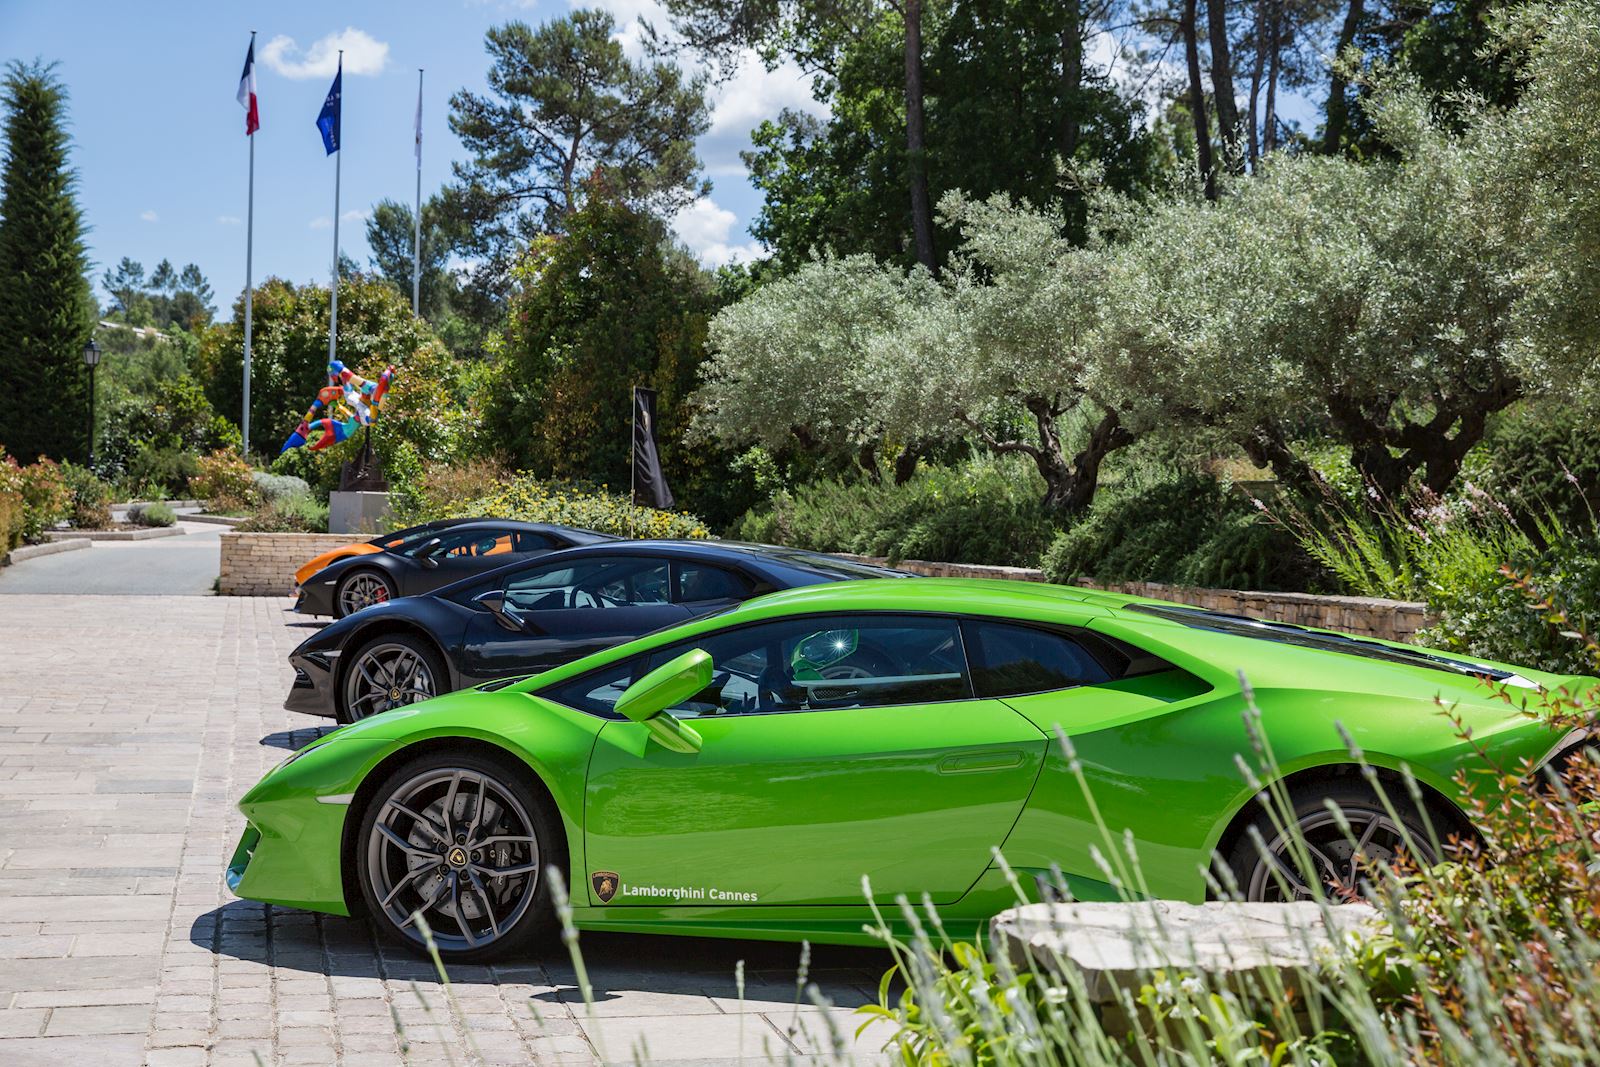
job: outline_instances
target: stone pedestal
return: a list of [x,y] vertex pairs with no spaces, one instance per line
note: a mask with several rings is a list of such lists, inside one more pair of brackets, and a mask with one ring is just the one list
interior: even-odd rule
[[333,491],[329,497],[329,532],[341,534],[360,534],[375,535],[388,529],[393,524],[388,492],[348,491]]

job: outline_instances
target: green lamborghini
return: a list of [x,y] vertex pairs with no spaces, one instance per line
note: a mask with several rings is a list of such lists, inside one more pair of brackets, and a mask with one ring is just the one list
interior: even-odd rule
[[[1469,829],[1460,808],[1460,773],[1545,764],[1576,743],[1503,696],[1593,683],[1321,630],[1271,623],[1106,592],[1009,581],[910,579],[837,583],[778,592],[532,676],[400,707],[331,733],[272,769],[240,802],[248,824],[227,872],[230,888],[244,898],[338,914],[368,914],[391,936],[418,946],[421,914],[444,957],[480,960],[522,948],[556,922],[551,869],[565,877],[579,929],[843,942],[864,942],[865,885],[878,903],[927,895],[949,923],[975,924],[1016,901],[1006,867],[1030,895],[1065,887],[1079,899],[1112,899],[1105,835],[1134,838],[1144,893],[1200,901],[1215,863],[1248,899],[1273,900],[1355,890],[1366,858]],[[1237,757],[1251,753],[1244,678],[1309,849],[1290,848],[1241,774]],[[1340,728],[1391,784],[1409,767],[1423,792],[1418,806],[1404,788],[1389,789],[1394,816],[1357,770]]]

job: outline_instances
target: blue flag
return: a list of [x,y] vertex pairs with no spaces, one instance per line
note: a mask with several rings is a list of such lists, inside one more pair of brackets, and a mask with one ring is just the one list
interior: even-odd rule
[[332,154],[338,151],[340,146],[340,128],[342,65],[342,59],[340,65],[316,122],[324,143],[326,154]]

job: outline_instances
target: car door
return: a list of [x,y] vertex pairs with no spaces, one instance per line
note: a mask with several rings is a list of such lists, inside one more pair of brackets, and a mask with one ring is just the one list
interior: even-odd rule
[[508,614],[520,620],[520,626],[513,631],[487,611],[475,612],[463,638],[462,663],[464,672],[476,681],[540,671],[689,618],[688,610],[670,602],[669,564],[667,559],[620,555],[594,555],[531,566],[511,573],[501,589]]
[[615,885],[611,905],[861,905],[865,876],[879,901],[929,892],[936,903],[955,902],[978,879],[1015,822],[1039,771],[1046,743],[1043,733],[1001,701],[973,698],[957,621],[940,616],[860,614],[790,619],[743,625],[660,650],[646,663],[621,664],[567,683],[549,696],[602,715],[634,673],[694,647],[708,651],[715,665],[712,686],[672,711],[703,737],[700,752],[680,755],[649,741],[645,726],[615,719],[603,726],[591,757],[585,808],[585,852],[591,903],[601,903],[594,883]]

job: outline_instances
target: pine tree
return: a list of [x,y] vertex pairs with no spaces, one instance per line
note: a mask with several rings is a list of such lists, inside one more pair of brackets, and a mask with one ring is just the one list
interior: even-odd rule
[[5,106],[5,153],[0,174],[0,444],[25,463],[40,455],[83,461],[88,451],[89,380],[80,355],[95,326],[97,309],[90,288],[81,214],[75,200],[76,175],[68,165],[69,138],[65,128],[67,93],[51,66],[37,61],[29,65],[12,62],[0,87],[0,102]]

